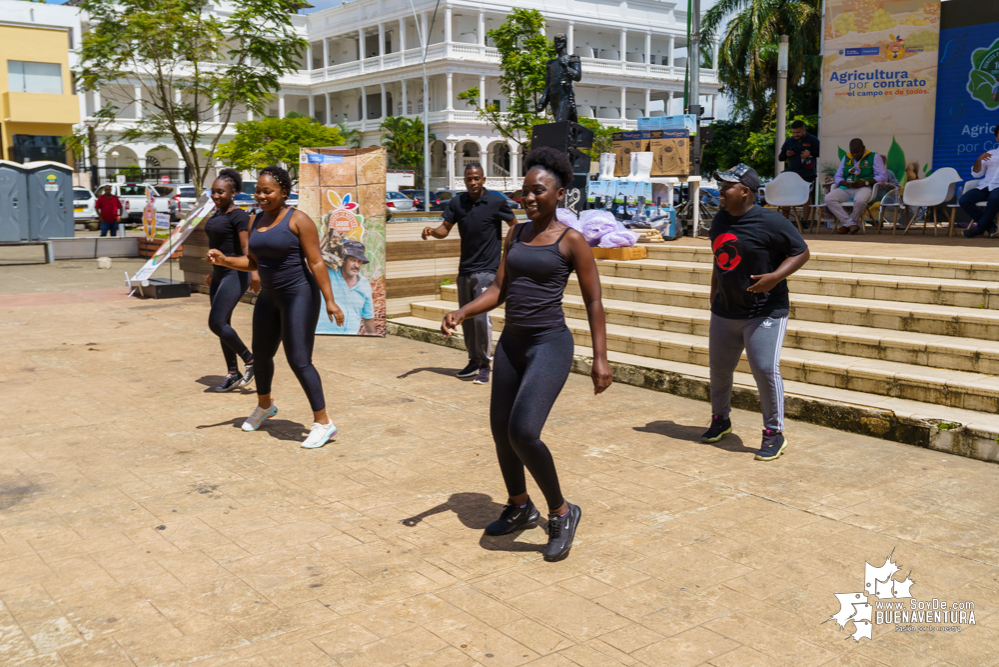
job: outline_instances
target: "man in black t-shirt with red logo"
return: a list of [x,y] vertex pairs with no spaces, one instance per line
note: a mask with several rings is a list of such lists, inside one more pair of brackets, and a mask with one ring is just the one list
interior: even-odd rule
[[758,389],[764,420],[762,444],[755,460],[770,461],[779,457],[787,445],[783,433],[784,401],[783,384],[779,368],[780,353],[789,314],[789,299],[786,278],[799,269],[809,259],[809,249],[795,226],[778,212],[764,209],[755,203],[760,178],[750,166],[740,164],[728,171],[714,174],[719,183],[721,208],[712,221],[710,231],[714,261],[710,293],[711,311],[709,340],[710,389],[713,417],[710,427],[701,440],[713,444],[732,431],[730,417],[733,376],[744,349]]

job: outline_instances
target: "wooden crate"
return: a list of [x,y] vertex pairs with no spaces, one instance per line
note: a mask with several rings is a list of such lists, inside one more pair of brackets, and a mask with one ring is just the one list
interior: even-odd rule
[[[138,242],[139,257],[151,258],[159,248],[165,241],[165,239],[155,239],[151,240],[141,239]],[[171,257],[171,259],[174,259],[183,257],[183,245],[177,247]]]
[[634,246],[618,248],[605,248],[593,247],[592,249],[595,259],[604,259],[620,261],[640,259],[645,259],[647,256],[647,250],[644,246],[634,245]]

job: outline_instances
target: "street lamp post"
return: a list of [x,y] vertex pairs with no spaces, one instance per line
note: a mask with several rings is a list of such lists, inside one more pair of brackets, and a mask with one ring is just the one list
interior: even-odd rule
[[778,157],[786,136],[786,106],[788,63],[789,37],[781,34],[780,39],[778,55],[777,98],[775,150],[775,175],[781,174],[783,165]]

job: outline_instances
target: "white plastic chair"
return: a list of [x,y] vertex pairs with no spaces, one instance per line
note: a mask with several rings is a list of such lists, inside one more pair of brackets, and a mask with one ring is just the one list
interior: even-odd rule
[[767,184],[765,192],[766,204],[782,208],[790,208],[794,213],[799,232],[803,233],[798,208],[802,207],[802,216],[804,212],[804,206],[809,203],[810,193],[810,184],[794,172],[784,171],[773,180]]
[[[933,211],[934,235],[936,236],[938,223],[937,206],[944,204],[953,198],[957,184],[963,181],[955,169],[948,167],[934,171],[928,178],[911,181],[906,184],[902,193],[902,209],[924,207]],[[907,223],[903,232],[903,236],[907,233],[915,220],[914,216]],[[925,233],[930,216],[926,214],[923,221],[923,233]],[[952,226],[949,235],[953,234]]]

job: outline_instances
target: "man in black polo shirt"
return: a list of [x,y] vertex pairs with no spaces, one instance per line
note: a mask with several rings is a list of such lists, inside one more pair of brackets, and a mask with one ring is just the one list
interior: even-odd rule
[[[475,299],[490,286],[498,269],[501,258],[503,232],[502,222],[510,224],[516,219],[506,198],[485,189],[485,177],[481,164],[471,163],[465,166],[464,181],[467,192],[452,198],[444,212],[442,224],[436,228],[426,227],[421,236],[425,240],[431,237],[441,239],[447,237],[453,226],[457,223],[461,242],[460,264],[457,279],[459,308]],[[475,384],[488,384],[490,373],[492,328],[488,313],[462,322],[463,334],[469,357],[469,364],[456,375],[463,378],[475,376]]]
[[[778,160],[785,163],[784,170],[795,173],[811,185],[810,193],[814,198],[814,185],[816,178],[819,153],[819,140],[813,135],[807,132],[807,128],[804,122],[796,119],[791,125],[791,132],[792,136],[785,141],[778,156]],[[803,220],[810,220],[811,199],[803,208]],[[786,217],[788,210],[782,210]]]

